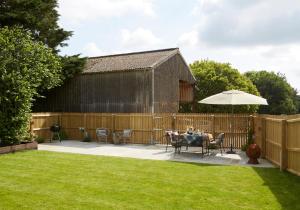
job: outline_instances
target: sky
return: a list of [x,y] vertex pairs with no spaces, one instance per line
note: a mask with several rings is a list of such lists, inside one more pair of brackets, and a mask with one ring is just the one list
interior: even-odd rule
[[252,70],[266,70],[284,73],[289,83],[300,92],[300,0],[294,0],[58,0],[59,5],[58,10],[60,15],[59,25],[66,30],[73,31],[73,35],[67,42],[69,46],[62,48],[60,53],[68,55],[79,54],[83,56],[98,56],[110,54],[178,47],[186,62],[191,63],[197,60],[207,59],[229,63],[241,72]]

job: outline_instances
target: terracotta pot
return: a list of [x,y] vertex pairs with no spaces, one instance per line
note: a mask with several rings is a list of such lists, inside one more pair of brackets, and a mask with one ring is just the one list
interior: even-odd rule
[[247,149],[246,153],[249,158],[248,163],[251,164],[259,164],[258,160],[257,160],[260,156],[261,155],[261,151],[260,147],[256,144],[250,144]]

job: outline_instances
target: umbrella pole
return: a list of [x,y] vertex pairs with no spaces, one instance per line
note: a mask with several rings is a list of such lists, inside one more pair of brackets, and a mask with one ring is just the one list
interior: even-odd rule
[[235,150],[234,152],[233,149],[233,141],[232,143],[233,139],[233,131],[232,127],[233,121],[233,105],[231,105],[232,107],[231,119],[230,126],[230,131],[231,135],[230,142],[230,151],[227,151],[227,154],[236,154]]

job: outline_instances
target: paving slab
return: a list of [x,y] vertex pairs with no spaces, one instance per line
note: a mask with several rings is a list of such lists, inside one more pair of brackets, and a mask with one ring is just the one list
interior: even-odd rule
[[219,150],[210,150],[210,154],[205,154],[203,157],[201,153],[201,148],[191,147],[186,151],[184,146],[182,150],[180,154],[174,152],[174,148],[168,147],[167,151],[165,145],[142,145],[126,144],[120,145],[108,144],[93,142],[83,142],[75,140],[66,140],[61,142],[55,141],[51,143],[43,143],[38,145],[38,150],[42,150],[60,152],[73,153],[93,155],[99,155],[121,157],[125,157],[143,159],[160,160],[164,160],[186,162],[202,163],[213,164],[236,165],[250,166],[255,167],[274,167],[270,162],[264,159],[259,159],[260,164],[254,165],[247,164],[248,159],[245,153],[239,150],[236,151],[236,154],[229,154],[225,153],[221,154]]

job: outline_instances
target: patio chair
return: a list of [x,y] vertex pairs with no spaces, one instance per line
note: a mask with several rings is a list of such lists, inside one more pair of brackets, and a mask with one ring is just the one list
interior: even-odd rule
[[172,130],[168,130],[165,132],[166,144],[167,142],[166,148],[166,152],[169,145],[170,145],[175,148],[175,154],[176,152],[180,153],[181,149],[182,145],[183,147],[183,142],[184,138],[183,135],[179,135],[177,131],[173,132]]
[[96,134],[98,142],[100,142],[103,138],[107,144],[107,141],[109,133],[108,129],[104,128],[97,128],[96,130]]
[[123,132],[120,133],[120,135],[121,133],[120,138],[123,142],[123,143],[127,144],[125,143],[130,143],[130,142],[132,135],[132,130],[130,129],[124,129]]
[[177,153],[180,153],[181,152],[181,148],[183,145],[184,140],[184,136],[181,134],[178,135],[178,133],[173,132],[171,136],[172,136],[171,139],[171,144],[175,149],[175,155],[177,151]]
[[173,132],[172,130],[166,130],[165,132],[166,146],[166,152],[167,150],[169,145],[171,145],[171,143],[172,139],[171,141],[172,136],[171,136]]
[[222,150],[224,150],[225,152],[223,145],[225,135],[224,133],[220,133],[214,140],[209,142],[210,145],[214,145],[218,147],[219,147],[219,148],[221,152],[221,156],[222,154]]

